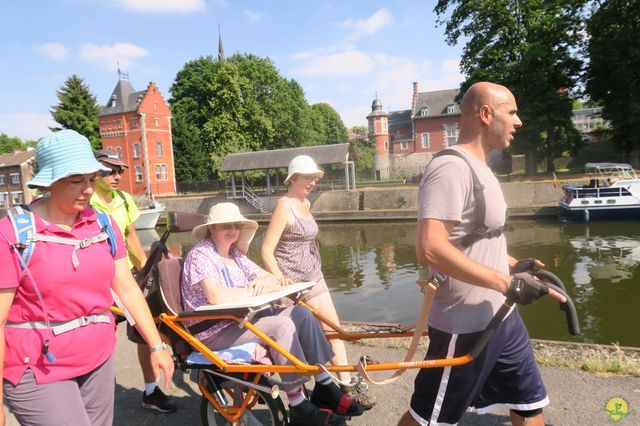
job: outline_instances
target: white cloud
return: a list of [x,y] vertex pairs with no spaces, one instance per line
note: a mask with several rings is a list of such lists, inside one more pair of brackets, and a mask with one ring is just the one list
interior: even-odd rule
[[50,133],[49,127],[53,127],[57,125],[53,120],[50,114],[46,114],[33,112],[23,112],[19,113],[8,113],[0,114],[0,132],[8,135],[12,137],[16,136],[24,140],[36,140],[41,138]]
[[253,10],[244,10],[244,14],[248,17],[250,21],[255,22],[259,21],[263,18],[263,14],[261,12]]
[[393,17],[390,11],[385,8],[381,8],[368,18],[362,20],[350,19],[343,22],[341,25],[351,30],[351,32],[348,37],[350,39],[356,39],[365,36],[369,36],[374,34],[382,28],[392,23],[393,21]]
[[354,126],[362,126],[367,124],[366,116],[371,110],[369,104],[360,106],[350,107],[341,108],[339,107],[335,108],[340,115],[346,127],[350,128]]
[[79,56],[84,60],[91,63],[96,64],[110,70],[114,70],[118,68],[125,70],[131,68],[134,64],[135,59],[147,56],[148,52],[146,49],[129,43],[116,43],[112,45],[99,46],[91,43],[85,43],[81,45]]
[[181,12],[185,13],[198,11],[202,11],[206,9],[206,4],[204,0],[117,0],[117,4],[127,10],[139,12]]
[[36,51],[40,53],[46,57],[55,61],[60,61],[65,59],[68,57],[69,53],[65,45],[61,43],[50,42],[36,46]]
[[333,54],[321,54],[311,55],[307,53],[303,53],[297,54],[292,57],[295,60],[303,59],[305,63],[301,64],[293,69],[294,73],[311,76],[328,76],[332,77],[339,76],[346,76],[361,75],[369,73],[373,66],[373,62],[370,56],[363,52],[355,50],[351,50]]

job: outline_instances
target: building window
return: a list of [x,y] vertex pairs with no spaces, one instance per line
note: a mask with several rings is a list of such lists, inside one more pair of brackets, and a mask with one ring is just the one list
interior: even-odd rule
[[24,202],[23,193],[21,192],[12,192],[11,195],[13,205],[18,205],[23,203]]
[[163,156],[163,149],[162,144],[161,142],[157,142],[156,145],[156,155],[158,158],[162,158]]
[[427,116],[428,114],[428,107],[424,107],[422,108],[421,109],[419,115],[423,117]]
[[122,149],[120,146],[118,146],[114,149],[116,149],[116,154],[120,160],[123,156]]
[[429,136],[429,134],[427,133],[422,133],[421,137],[422,143],[422,148],[427,149],[430,147]]
[[134,158],[140,158],[140,144],[136,142],[134,142],[133,145],[133,150],[134,150],[133,154]]
[[387,120],[383,119],[382,122],[382,133],[385,133],[385,135],[388,131],[388,125]]
[[445,137],[446,145],[448,146],[452,146],[456,144],[457,142],[457,138],[458,128],[457,124],[446,124],[444,125],[445,131]]
[[156,180],[160,181],[164,181],[167,180],[167,169],[166,165],[156,165]]
[[11,183],[16,185],[20,183],[19,174],[17,173],[11,173],[10,175],[11,179]]
[[448,105],[447,108],[447,114],[451,114],[454,113],[454,105]]
[[155,126],[158,127],[159,125],[159,119],[157,118],[155,118]]
[[389,148],[389,141],[387,140],[384,141],[384,146],[385,150],[387,150],[388,152]]
[[142,166],[140,165],[135,165],[135,172],[136,182],[142,182],[143,179],[142,174]]
[[369,122],[369,133],[374,133],[374,122],[375,121],[371,120]]
[[132,118],[131,121],[131,128],[137,128],[139,124],[138,119],[136,118]]
[[5,175],[0,175],[0,186],[4,186],[5,184]]
[[120,119],[118,119],[117,122],[118,129],[121,129],[122,127],[122,120]]
[[0,192],[0,207],[4,208],[8,208],[9,206],[9,200],[8,193],[6,192]]
[[408,148],[408,142],[404,141],[403,140],[400,144],[401,148],[401,150],[407,150]]

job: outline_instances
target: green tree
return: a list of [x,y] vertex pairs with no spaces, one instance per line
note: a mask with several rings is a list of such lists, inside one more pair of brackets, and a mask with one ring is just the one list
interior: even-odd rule
[[228,62],[236,66],[240,75],[250,81],[250,89],[245,94],[256,102],[262,114],[269,124],[268,137],[264,142],[263,149],[274,149],[300,146],[306,144],[311,121],[309,108],[301,86],[294,80],[289,80],[280,75],[272,60],[268,58],[262,58],[252,54],[238,54],[228,57]]
[[99,127],[98,114],[101,109],[97,103],[95,95],[92,94],[89,88],[79,76],[74,74],[67,79],[62,87],[56,93],[59,100],[59,104],[52,106],[51,112],[53,119],[61,126],[50,128],[54,131],[65,129],[72,129],[87,137],[95,150],[101,148],[102,144],[99,132]]
[[601,102],[603,109],[603,117],[611,122],[613,140],[621,147],[626,161],[638,160],[632,158],[632,154],[640,149],[640,134],[638,130],[640,123],[640,80],[637,75],[640,68],[640,48],[638,48],[638,36],[640,32],[640,2],[624,0],[609,0],[600,2],[599,6],[589,20],[587,26],[589,37],[588,47],[589,63],[587,69],[587,91],[594,100]]
[[315,144],[329,144],[344,143],[348,141],[346,128],[339,114],[327,103],[316,103],[311,106],[311,111],[312,127],[317,134],[318,142],[320,142]]
[[24,150],[26,147],[20,138],[16,137],[10,137],[4,133],[0,133],[0,154],[10,153],[17,149],[18,150]]
[[568,149],[573,149],[581,144],[581,138],[571,122],[571,97],[567,94],[575,88],[582,68],[582,60],[578,57],[583,19],[583,11],[586,0],[439,0],[435,8],[440,24],[444,24],[448,43],[454,46],[462,36],[469,39],[464,48],[461,60],[461,69],[468,76],[461,88],[463,93],[472,83],[485,80],[502,84],[510,88],[516,97],[519,107],[519,114],[524,124],[520,130],[512,148],[514,152],[526,154],[526,174],[535,174],[538,158],[547,158],[547,172],[553,171],[553,159]]

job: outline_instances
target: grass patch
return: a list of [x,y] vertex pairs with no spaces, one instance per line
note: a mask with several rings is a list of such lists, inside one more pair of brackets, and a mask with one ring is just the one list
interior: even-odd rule
[[534,351],[537,360],[541,365],[565,367],[584,370],[591,373],[603,373],[629,375],[640,378],[640,350],[628,348],[622,348],[617,345],[588,345],[564,344],[541,342],[534,342]]

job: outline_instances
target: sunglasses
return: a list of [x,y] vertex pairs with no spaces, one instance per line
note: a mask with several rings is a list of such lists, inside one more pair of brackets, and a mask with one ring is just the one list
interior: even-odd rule
[[243,228],[243,224],[239,223],[224,223],[222,224],[218,224],[219,227],[224,230],[237,229],[239,230]]
[[124,169],[123,168],[119,168],[117,169],[112,169],[109,171],[99,171],[99,176],[104,177],[117,175],[116,174],[122,175],[124,173]]

